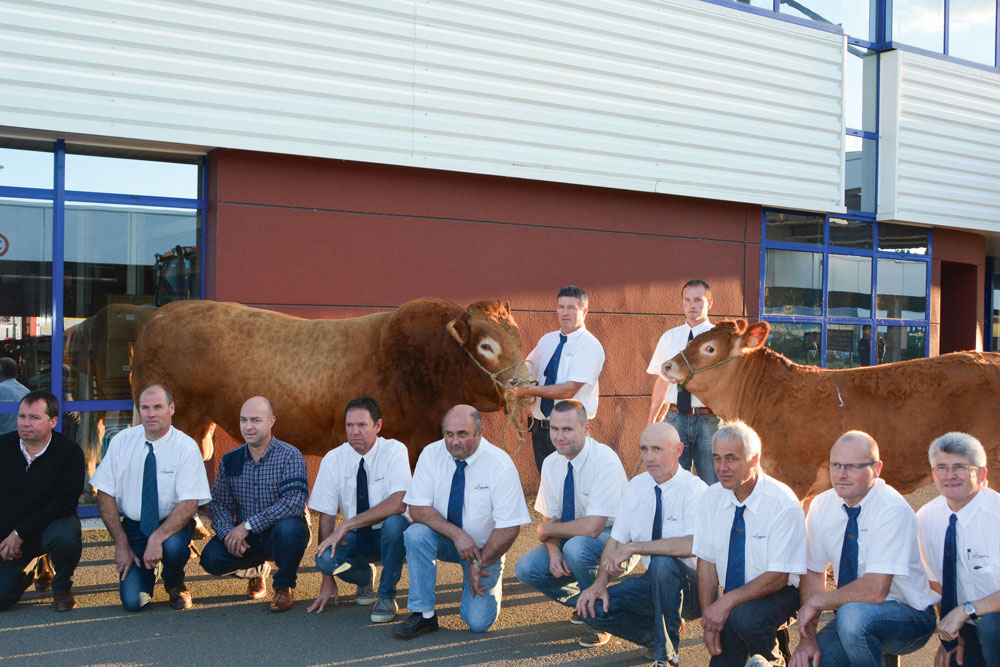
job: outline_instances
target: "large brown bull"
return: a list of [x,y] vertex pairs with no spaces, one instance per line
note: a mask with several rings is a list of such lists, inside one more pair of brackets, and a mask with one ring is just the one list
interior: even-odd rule
[[766,322],[725,321],[691,341],[684,352],[663,364],[663,374],[674,382],[687,382],[687,388],[723,419],[742,419],[761,435],[763,468],[787,484],[803,499],[831,487],[826,463],[833,441],[847,430],[858,429],[869,433],[879,442],[885,480],[903,493],[909,493],[928,481],[930,470],[926,453],[932,439],[949,431],[965,431],[979,438],[993,458],[1000,454],[1000,353],[966,352],[863,368],[827,370],[796,364],[763,345],[771,328]]
[[346,439],[343,421],[344,406],[350,399],[367,395],[377,399],[384,413],[383,435],[407,443],[413,463],[423,446],[441,437],[440,420],[447,409],[458,403],[468,403],[483,411],[496,411],[504,404],[490,373],[504,384],[523,361],[520,334],[507,305],[497,301],[480,301],[466,308],[437,299],[416,299],[394,311],[341,320],[308,320],[236,304],[207,301],[175,302],[159,309],[141,332],[133,358],[132,390],[135,400],[143,387],[160,382],[172,390],[176,408],[173,424],[202,443],[205,459],[212,455],[211,437],[215,423],[241,442],[238,419],[242,403],[254,394],[270,398],[276,413],[275,436],[298,447],[303,453],[321,455]]

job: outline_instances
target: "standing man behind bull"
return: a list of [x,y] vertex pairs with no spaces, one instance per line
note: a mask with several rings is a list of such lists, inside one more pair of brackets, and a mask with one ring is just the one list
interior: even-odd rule
[[161,385],[150,385],[139,395],[139,411],[142,424],[119,432],[111,441],[105,455],[90,481],[97,492],[97,504],[102,519],[115,544],[115,565],[120,577],[119,594],[124,607],[130,611],[139,611],[151,601],[158,567],[162,565],[162,577],[172,609],[180,610],[192,607],[192,599],[184,581],[184,568],[190,556],[190,543],[195,524],[193,518],[199,506],[211,500],[207,476],[198,445],[194,440],[171,425],[175,407],[169,390]]
[[550,416],[550,436],[557,450],[544,459],[535,509],[543,516],[536,533],[542,544],[521,556],[516,565],[516,577],[526,585],[536,589],[563,605],[573,608],[580,592],[592,584],[597,573],[604,547],[611,535],[611,530],[628,480],[619,456],[609,447],[590,438],[586,410],[580,402],[573,400],[557,402]]
[[438,629],[435,592],[438,561],[460,563],[463,570],[463,586],[459,614],[473,632],[485,632],[494,624],[500,611],[505,554],[513,544],[522,526],[531,522],[517,470],[509,455],[483,438],[481,414],[469,405],[458,405],[447,411],[442,424],[443,439],[429,445],[420,453],[410,489],[404,498],[414,522],[404,533],[410,580],[409,608],[413,614],[393,632],[400,639],[409,639]]
[[45,390],[26,393],[20,401],[17,417],[18,431],[0,436],[0,560],[0,611],[16,603],[34,579],[34,560],[44,554],[48,554],[55,571],[51,584],[53,592],[52,609],[67,612],[76,605],[71,589],[73,574],[82,554],[81,525],[77,515],[78,500],[82,492],[85,476],[83,451],[78,444],[54,430],[58,422],[58,402],[55,396]]
[[[702,613],[703,640],[711,655],[710,667],[742,667],[750,655],[760,655],[773,665],[784,665],[787,640],[778,648],[776,640],[780,629],[783,641],[787,639],[787,626],[799,607],[798,576],[806,573],[806,537],[804,515],[801,505],[789,487],[762,472],[760,460],[761,444],[757,433],[742,421],[732,421],[721,425],[714,437],[713,452],[719,483],[713,485],[702,495],[692,550],[697,557],[698,589]],[[720,583],[724,594],[718,595]]]
[[[669,381],[662,373],[663,363],[671,359],[686,348],[689,341],[713,327],[708,318],[708,313],[714,302],[709,284],[703,280],[693,279],[682,286],[682,305],[685,316],[685,323],[667,331],[660,337],[646,372],[655,376],[647,425],[663,419],[676,428],[684,445],[684,450],[679,465],[690,472],[693,462],[697,475],[709,485],[717,481],[713,462],[712,441],[720,420],[696,397],[686,390]],[[665,418],[661,415],[665,404],[667,408]]]
[[[820,667],[847,665],[854,667],[880,667],[884,653],[900,655],[920,650],[933,633],[936,621],[934,608],[939,596],[932,592],[922,567],[917,540],[917,518],[907,501],[879,477],[882,467],[876,441],[864,431],[849,431],[836,440],[830,454],[829,464],[832,487],[812,500],[807,519],[808,573],[800,580],[801,607],[798,616],[801,639],[792,660],[792,667]],[[825,610],[835,611],[835,618],[817,633],[819,614]],[[836,589],[827,590],[827,566],[833,564]]]
[[[345,410],[345,425],[348,441],[324,455],[309,503],[310,508],[320,513],[319,544],[316,550],[316,564],[322,575],[321,591],[307,611],[321,613],[330,599],[338,604],[339,594],[334,575],[357,586],[356,602],[360,605],[374,605],[369,619],[374,623],[392,622],[398,610],[396,595],[405,555],[403,535],[409,523],[404,515],[403,497],[410,486],[411,477],[406,446],[399,441],[380,437],[382,414],[376,399],[364,397],[349,401]],[[374,588],[376,562],[381,562],[383,566],[377,593]],[[338,510],[344,518],[338,527],[335,522]]]
[[222,457],[212,489],[212,501],[209,506],[215,535],[202,551],[201,565],[209,573],[217,576],[231,574],[248,580],[246,598],[258,599],[266,595],[266,577],[270,569],[268,561],[274,561],[277,568],[273,578],[274,595],[270,605],[271,612],[281,612],[292,608],[297,570],[310,537],[305,515],[305,505],[308,492],[306,464],[303,456],[296,448],[272,436],[275,417],[272,406],[266,398],[258,396],[247,400],[241,408],[239,423],[245,443]]
[[557,293],[556,313],[560,329],[543,335],[528,357],[537,385],[510,388],[512,397],[530,396],[536,398],[532,407],[533,424],[531,430],[536,466],[540,472],[546,457],[555,450],[548,431],[550,415],[556,400],[575,399],[584,405],[589,419],[595,418],[599,396],[599,377],[605,361],[603,345],[585,328],[585,319],[588,312],[588,295],[582,288],[569,284]]
[[940,495],[917,511],[921,552],[932,587],[942,595],[937,632],[942,642],[935,659],[935,667],[960,664],[969,667],[1000,667],[1000,494],[989,488],[986,453],[980,441],[967,433],[952,432],[935,439],[930,446],[929,455],[933,478]]

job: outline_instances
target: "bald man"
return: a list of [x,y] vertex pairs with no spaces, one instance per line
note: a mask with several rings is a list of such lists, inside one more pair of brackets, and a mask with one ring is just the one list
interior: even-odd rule
[[311,536],[304,510],[308,494],[306,464],[303,456],[296,448],[273,437],[272,428],[276,420],[271,404],[266,398],[258,396],[248,399],[242,406],[239,421],[245,443],[223,456],[212,491],[211,516],[215,535],[206,546],[201,557],[201,566],[212,575],[234,575],[248,580],[247,599],[258,599],[266,595],[266,577],[270,569],[269,561],[273,561],[277,569],[273,576],[274,593],[270,606],[272,613],[285,611],[292,607],[298,567]]
[[[647,471],[632,479],[627,486],[609,539],[603,552],[600,570],[593,584],[579,595],[576,611],[598,635],[613,634],[648,648],[655,665],[677,665],[681,619],[700,617],[696,570],[692,550],[697,505],[708,485],[678,464],[684,448],[676,429],[670,424],[659,422],[648,426],[640,436],[639,451]],[[646,572],[608,588],[610,578],[621,573],[621,566],[634,555],[641,555]]]

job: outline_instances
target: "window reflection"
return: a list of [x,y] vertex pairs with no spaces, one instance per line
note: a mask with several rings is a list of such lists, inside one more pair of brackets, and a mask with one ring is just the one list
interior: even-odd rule
[[766,215],[766,237],[767,241],[821,245],[824,241],[824,228],[825,220],[824,215],[791,213],[770,211]]
[[830,245],[836,247],[872,250],[874,245],[873,223],[860,221],[830,218]]
[[198,197],[198,163],[162,162],[67,153],[66,158],[66,189],[78,191],[109,192],[120,194],[130,194],[194,199]]
[[54,170],[54,160],[52,152],[46,152],[5,148],[0,148],[0,164],[3,168],[0,172],[0,186],[48,189],[53,188]]
[[914,319],[926,319],[927,277],[928,263],[893,259],[878,259],[877,304],[878,317],[883,318]]
[[872,327],[868,324],[863,325],[829,325],[827,329],[827,344],[826,367],[832,369],[852,368],[871,365],[872,337]]
[[991,350],[996,351],[1000,351],[1000,289],[995,288],[993,289],[992,312],[992,346]]
[[[116,434],[132,425],[132,411],[114,411],[82,412],[76,413],[76,433],[74,438],[80,445],[84,452],[87,477],[92,476],[98,464],[106,452],[111,439]],[[84,486],[84,492],[80,499],[81,504],[92,504],[97,501],[89,484]],[[67,420],[64,415],[64,425]]]
[[821,324],[805,324],[771,323],[771,331],[767,340],[767,346],[789,358],[796,363],[816,366],[820,365],[821,335]]
[[896,0],[892,5],[891,41],[896,41],[938,53],[943,53],[944,9],[944,0]]
[[845,187],[845,205],[848,210],[873,213],[876,205],[875,197],[877,149],[877,141],[849,135],[845,137],[846,146],[845,163],[846,172]]
[[927,255],[929,244],[929,230],[924,228],[882,222],[879,226],[879,239],[878,246],[880,251],[916,255]]
[[822,314],[822,269],[823,255],[819,253],[802,252],[770,249],[766,251],[765,292],[765,302],[764,313],[770,314],[818,316]]
[[949,55],[995,67],[996,9],[996,0],[949,0]]
[[888,325],[877,327],[876,354],[877,352],[876,363],[880,364],[921,358],[925,356],[925,349],[926,327],[917,327]]
[[829,258],[828,293],[828,315],[834,317],[870,317],[871,311],[872,258],[830,254]]
[[845,107],[847,127],[872,132],[877,131],[878,51],[848,45],[845,63]]

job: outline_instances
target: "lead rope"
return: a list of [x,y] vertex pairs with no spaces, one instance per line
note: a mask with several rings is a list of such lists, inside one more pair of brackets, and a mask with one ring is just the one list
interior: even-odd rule
[[[498,376],[513,369],[512,386],[524,387],[536,383],[529,370],[526,375],[520,376],[519,371],[528,369],[528,362],[523,360],[495,372],[492,372],[483,366],[465,346],[461,347],[477,367],[489,376],[494,385],[499,397],[505,404],[508,417],[501,435],[504,447],[510,454],[515,456],[520,452],[527,435],[530,431],[532,418],[529,407],[531,400],[526,397],[519,398],[512,402],[507,391],[507,386],[499,380]],[[517,440],[517,446],[512,450],[507,449],[506,442],[507,431],[513,426]],[[527,427],[522,427],[521,423],[527,423]]]

